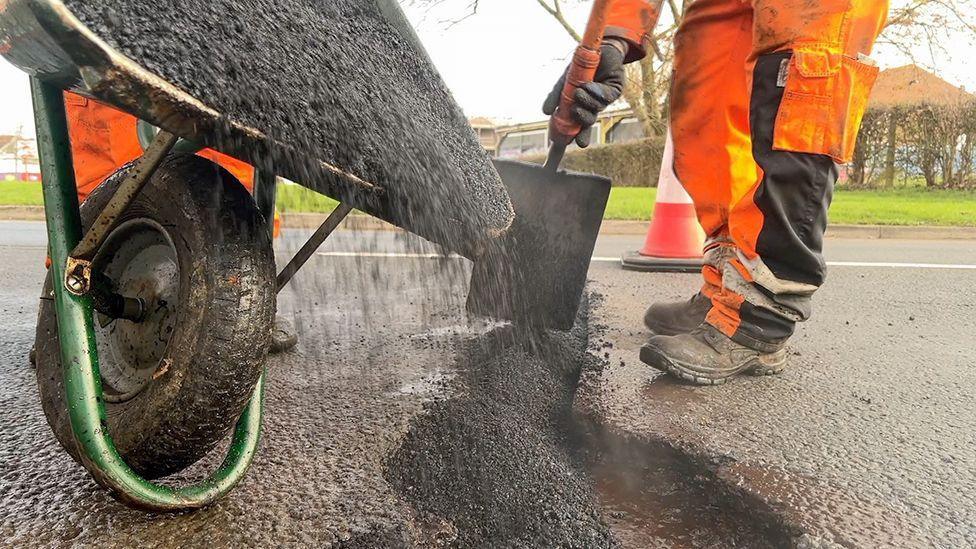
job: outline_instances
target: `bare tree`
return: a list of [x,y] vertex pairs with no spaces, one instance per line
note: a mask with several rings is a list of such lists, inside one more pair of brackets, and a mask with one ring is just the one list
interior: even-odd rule
[[[895,0],[886,25],[878,42],[895,48],[919,64],[926,65],[917,61],[918,50],[927,51],[930,58],[937,58],[941,54],[951,54],[945,38],[948,33],[966,33],[976,37],[976,0]],[[660,22],[652,42],[653,49],[641,62],[628,65],[624,98],[640,122],[646,136],[661,136],[665,131],[668,105],[666,100],[674,56],[673,39],[688,7],[694,0],[665,0]],[[580,34],[566,18],[562,4],[566,1],[581,3],[589,0],[529,0],[544,10],[576,41],[580,41]],[[404,0],[414,4],[439,5],[451,2],[468,2],[462,19],[477,14],[480,0]]]
[[918,50],[928,51],[928,57],[934,59],[943,54],[952,54],[946,37],[952,34],[967,34],[971,37],[976,34],[976,1],[970,0],[901,0],[892,7],[884,30],[878,41],[879,44],[887,45],[895,48],[916,62]]
[[[632,109],[646,136],[662,136],[666,127],[666,100],[673,55],[673,35],[680,22],[686,6],[691,0],[667,0],[659,30],[652,39],[653,49],[641,62],[627,65],[627,78],[623,92],[623,99]],[[528,0],[549,14],[574,41],[580,42],[581,33],[569,22],[563,9],[565,0]],[[451,26],[476,14],[479,7],[479,0],[401,0],[413,5],[440,6],[449,3],[467,2],[461,15],[444,23]],[[590,0],[567,0],[577,4],[584,3]]]
[[[690,0],[666,0],[667,11],[662,16],[664,23],[652,39],[652,51],[639,62],[627,65],[627,78],[623,92],[623,98],[631,108],[642,127],[645,136],[660,136],[664,134],[667,118],[665,97],[667,93],[670,72],[673,59],[673,35],[681,21],[685,8]],[[537,4],[556,20],[572,39],[578,43],[581,39],[581,35],[566,18],[562,6],[561,0],[534,0]],[[574,0],[579,3],[587,0]]]

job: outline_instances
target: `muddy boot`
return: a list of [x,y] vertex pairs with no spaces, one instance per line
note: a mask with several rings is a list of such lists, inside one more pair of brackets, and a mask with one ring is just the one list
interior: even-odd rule
[[703,322],[712,305],[710,299],[700,292],[688,300],[679,302],[659,303],[652,304],[647,310],[644,317],[644,322],[647,328],[656,335],[674,335],[691,332],[698,328]]
[[700,385],[717,385],[740,373],[748,373],[752,375],[768,375],[780,373],[786,366],[786,348],[768,353],[752,349],[735,342],[710,325],[704,324],[690,333],[671,336],[654,336],[641,348],[640,357],[643,362],[659,370],[668,372],[679,378]]
[[291,349],[297,344],[298,340],[297,333],[293,325],[286,319],[280,315],[276,315],[272,335],[272,343],[269,352],[272,354],[282,353]]

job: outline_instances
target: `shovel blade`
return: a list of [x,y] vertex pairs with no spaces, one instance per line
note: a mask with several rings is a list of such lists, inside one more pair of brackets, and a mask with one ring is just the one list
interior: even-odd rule
[[474,262],[467,307],[471,313],[528,326],[564,330],[572,329],[582,296],[592,255],[610,192],[610,180],[601,176],[552,171],[538,165],[508,160],[495,160],[494,164],[510,196],[515,214],[514,222],[505,234],[491,241]]

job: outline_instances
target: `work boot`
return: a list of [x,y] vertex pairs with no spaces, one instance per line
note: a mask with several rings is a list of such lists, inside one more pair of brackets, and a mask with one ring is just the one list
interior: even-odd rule
[[711,300],[702,293],[698,292],[688,300],[679,302],[653,303],[647,310],[644,317],[644,322],[647,328],[656,335],[664,335],[668,336],[692,332],[704,322],[707,314],[712,306]]
[[276,315],[273,328],[271,346],[269,350],[270,354],[278,354],[290,350],[297,344],[298,340],[297,332],[291,322],[280,315]]
[[786,366],[786,348],[767,353],[750,348],[733,341],[711,325],[703,324],[692,332],[670,336],[655,335],[640,349],[640,357],[643,362],[659,370],[667,372],[686,381],[701,385],[717,385],[740,373],[755,375],[768,375],[780,373]]

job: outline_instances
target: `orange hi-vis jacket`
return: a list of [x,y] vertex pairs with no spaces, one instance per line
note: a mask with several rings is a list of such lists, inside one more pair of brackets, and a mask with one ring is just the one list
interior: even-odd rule
[[658,19],[660,2],[653,2],[645,0],[617,0],[610,5],[605,36],[611,37],[622,38],[631,44],[632,48],[626,60],[631,61],[641,58],[646,54],[652,43],[653,31]]
[[[706,321],[743,345],[774,350],[792,334],[795,322],[809,318],[811,294],[824,282],[826,267],[821,253],[828,212],[839,163],[850,162],[870,91],[880,70],[868,56],[887,19],[888,0],[692,0],[687,6],[675,36],[673,78],[670,99],[670,131],[675,145],[674,172],[695,203],[696,213],[707,235],[703,293],[711,298],[713,306]],[[608,35],[623,38],[636,47],[630,61],[648,52],[660,0],[617,0],[611,6]]]
[[[137,133],[137,118],[104,104],[70,92],[64,93],[79,202],[83,201],[96,187],[121,166],[138,158],[143,152]],[[205,149],[197,154],[217,163],[229,171],[250,191],[253,187],[254,168],[244,162],[210,149]]]
[[[127,163],[136,159],[144,153],[138,138],[136,117],[94,100],[66,91],[64,95],[79,203],[84,201],[92,191],[110,175]],[[227,170],[247,188],[249,192],[253,192],[254,169],[250,164],[211,149],[204,149],[196,154],[218,164]],[[280,217],[276,214],[274,219],[275,235],[280,233]]]

